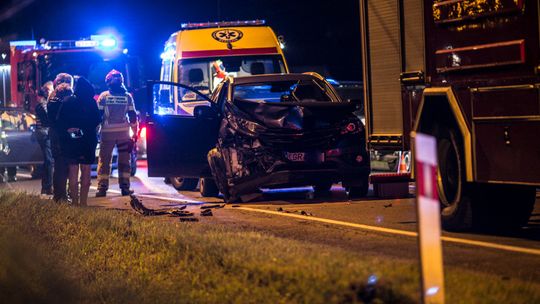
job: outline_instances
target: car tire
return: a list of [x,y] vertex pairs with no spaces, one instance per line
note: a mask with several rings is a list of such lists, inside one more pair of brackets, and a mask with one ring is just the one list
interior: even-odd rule
[[326,195],[330,193],[331,192],[331,188],[333,184],[330,180],[329,182],[323,182],[313,185],[314,191],[316,195]]
[[221,154],[216,147],[215,149],[210,150],[208,154],[208,159],[209,165],[211,169],[214,180],[219,190],[223,196],[224,203],[233,203],[239,200],[230,194],[229,188],[225,171],[225,165],[222,158]]
[[362,198],[367,196],[368,190],[368,185],[364,186],[355,186],[347,187],[346,189],[348,196],[350,199],[357,198]]
[[30,171],[31,179],[39,179],[43,176],[44,172],[44,168],[43,165],[32,165],[29,167]]
[[366,197],[368,193],[369,189],[369,174],[365,174],[360,180],[356,182],[351,185],[344,184],[345,189],[348,195],[349,199],[360,198]]
[[190,178],[174,177],[170,177],[169,180],[171,184],[176,190],[182,191],[191,191],[195,190],[199,181],[199,179],[195,178]]
[[217,197],[219,194],[219,190],[217,185],[214,179],[212,178],[205,177],[200,179],[200,193],[202,197]]

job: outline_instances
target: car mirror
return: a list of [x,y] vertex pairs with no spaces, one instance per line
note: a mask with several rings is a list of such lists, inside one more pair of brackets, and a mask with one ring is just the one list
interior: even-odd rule
[[194,114],[195,118],[199,118],[210,119],[218,117],[216,111],[212,108],[208,106],[199,105],[194,108]]

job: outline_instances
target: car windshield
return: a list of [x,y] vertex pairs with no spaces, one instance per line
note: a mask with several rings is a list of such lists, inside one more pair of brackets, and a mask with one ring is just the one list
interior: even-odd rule
[[180,60],[178,74],[180,83],[194,88],[205,94],[211,93],[226,76],[246,76],[275,73],[285,73],[286,71],[281,55],[261,56],[256,56],[250,55],[248,56],[237,56],[189,59]]
[[314,79],[304,79],[300,80],[276,81],[269,82],[244,84],[234,86],[234,100],[246,100],[267,103],[290,102],[341,102],[331,94],[328,87],[324,82]]

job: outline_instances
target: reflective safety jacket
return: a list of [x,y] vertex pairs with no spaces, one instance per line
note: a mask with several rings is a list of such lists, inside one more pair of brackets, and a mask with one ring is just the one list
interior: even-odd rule
[[101,128],[101,137],[112,138],[117,139],[130,138],[129,129],[132,128],[134,134],[137,134],[137,122],[135,108],[133,98],[130,93],[111,93],[109,90],[101,93],[98,99],[98,109],[102,112],[103,118]]

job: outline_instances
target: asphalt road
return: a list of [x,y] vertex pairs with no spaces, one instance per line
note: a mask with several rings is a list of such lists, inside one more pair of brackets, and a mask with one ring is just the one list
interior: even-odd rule
[[[330,196],[314,199],[311,188],[265,191],[263,196],[249,203],[227,206],[222,209],[214,209],[214,217],[199,217],[201,223],[218,223],[265,232],[280,237],[321,244],[379,256],[383,258],[417,260],[416,215],[414,198],[398,199],[380,199],[371,196],[365,199],[349,201],[343,189],[335,184]],[[502,281],[517,278],[540,283],[540,195],[537,194],[535,209],[528,225],[519,231],[511,234],[503,235],[443,232],[443,250],[445,267],[460,268],[489,273],[500,276]],[[137,176],[132,179],[132,187],[145,205],[151,208],[167,208],[185,204],[198,215],[202,204],[221,202],[219,198],[202,198],[198,192],[185,191],[179,192],[164,183],[162,178],[147,178],[144,162],[140,162]],[[119,209],[129,209],[129,198],[120,196],[115,178],[112,178],[110,191],[107,198],[94,198],[95,188],[90,193],[91,198],[89,202],[90,206]],[[7,184],[0,184],[0,189],[10,189],[39,194],[40,180],[29,180],[29,175],[21,171],[18,182]],[[93,188],[97,184],[93,179]]]

